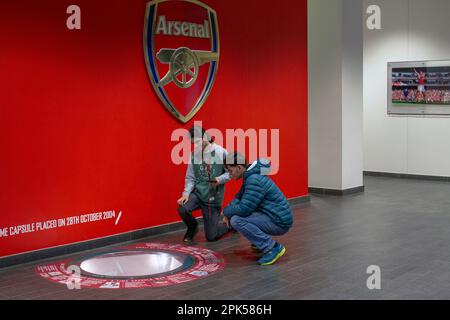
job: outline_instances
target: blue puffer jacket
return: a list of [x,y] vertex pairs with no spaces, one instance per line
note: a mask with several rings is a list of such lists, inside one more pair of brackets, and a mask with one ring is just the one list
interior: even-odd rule
[[285,196],[272,180],[266,175],[261,175],[261,171],[269,172],[270,168],[270,163],[265,159],[260,159],[244,173],[243,184],[239,192],[234,199],[224,210],[224,215],[229,218],[235,215],[243,217],[249,216],[254,212],[259,212],[268,215],[274,223],[281,227],[289,228],[293,225],[292,212],[290,206]]

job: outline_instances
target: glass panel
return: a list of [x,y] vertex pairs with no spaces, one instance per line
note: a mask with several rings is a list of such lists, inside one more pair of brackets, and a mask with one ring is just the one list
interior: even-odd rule
[[182,266],[184,259],[166,252],[162,252],[134,251],[129,252],[119,252],[100,255],[83,261],[79,267],[84,271],[93,274],[104,276],[131,277],[148,276],[172,271]]
[[450,115],[450,61],[419,61],[417,62],[398,62],[388,63],[388,114],[404,114],[437,115]]

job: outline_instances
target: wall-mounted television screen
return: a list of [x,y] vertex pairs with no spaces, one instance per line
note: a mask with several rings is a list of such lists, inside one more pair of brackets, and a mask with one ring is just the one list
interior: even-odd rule
[[388,114],[450,115],[450,60],[440,61],[397,62],[392,62],[388,63]]

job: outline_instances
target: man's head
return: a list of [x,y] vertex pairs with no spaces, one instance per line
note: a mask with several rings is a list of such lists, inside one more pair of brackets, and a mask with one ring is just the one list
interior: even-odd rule
[[211,140],[210,136],[205,131],[202,127],[198,126],[194,126],[189,129],[189,132],[191,140],[191,141],[194,145],[194,150],[202,150],[204,149],[210,144]]
[[229,172],[232,178],[238,180],[242,178],[248,166],[247,162],[245,158],[242,154],[238,153],[231,153],[226,157],[225,166],[226,168]]

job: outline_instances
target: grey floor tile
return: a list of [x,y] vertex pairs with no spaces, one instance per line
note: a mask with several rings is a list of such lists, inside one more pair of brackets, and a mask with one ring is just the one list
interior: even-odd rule
[[[177,300],[194,299],[222,299],[226,300],[243,299],[371,299],[375,300],[404,299],[450,299],[450,206],[450,183],[379,177],[364,177],[366,192],[346,197],[312,195],[311,204],[294,208],[294,226],[286,236],[276,238],[287,247],[287,254],[274,266],[262,267],[255,264],[259,256],[250,251],[248,241],[240,235],[236,234],[214,243],[207,243],[200,232],[196,245],[219,252],[225,257],[226,267],[223,271],[202,280],[168,287],[114,291],[108,290],[88,290],[72,291],[59,284],[51,283],[37,276],[34,271],[35,263],[0,270],[0,299],[108,299],[173,299]],[[367,290],[366,281],[369,276],[365,271],[369,265],[380,265],[382,290]],[[139,241],[179,243],[184,232],[173,232],[160,236],[150,237]],[[41,262],[62,260],[65,256],[45,260]]]

